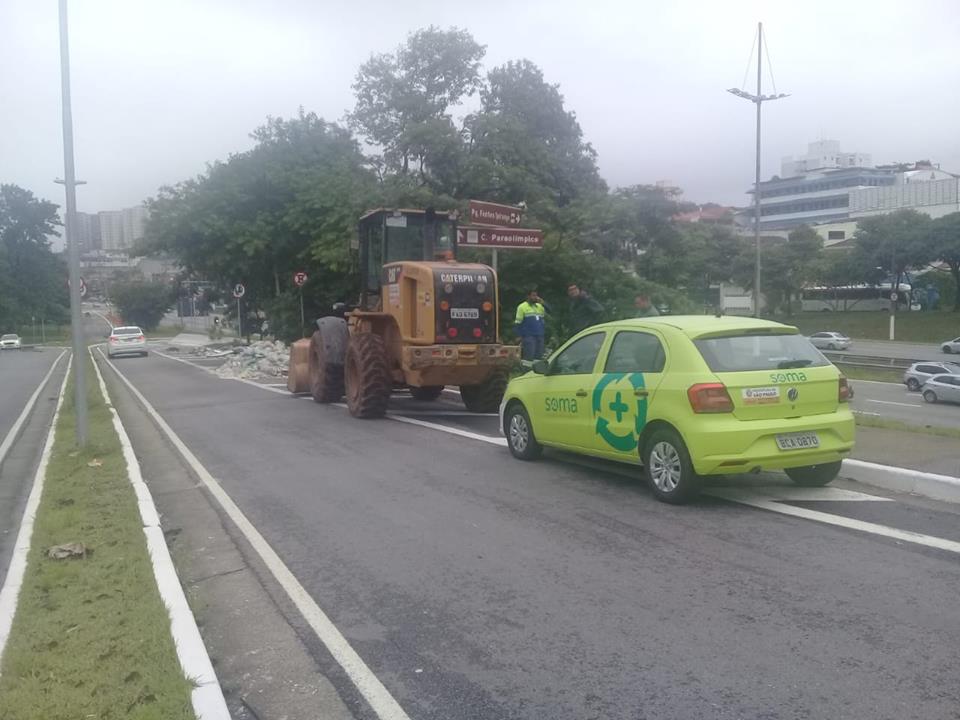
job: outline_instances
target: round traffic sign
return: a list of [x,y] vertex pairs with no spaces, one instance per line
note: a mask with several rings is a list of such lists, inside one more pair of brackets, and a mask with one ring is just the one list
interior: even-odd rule
[[237,283],[233,289],[233,296],[238,299],[243,297],[245,293],[245,286],[241,283]]
[[892,292],[890,296],[890,299],[895,302],[896,301],[898,300],[898,293],[896,292]]
[[303,286],[307,282],[308,278],[307,274],[303,271],[299,271],[294,274],[294,283],[299,287]]

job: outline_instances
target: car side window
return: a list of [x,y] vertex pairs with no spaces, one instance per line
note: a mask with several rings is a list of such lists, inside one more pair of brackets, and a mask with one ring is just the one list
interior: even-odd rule
[[662,345],[658,337],[649,333],[629,331],[617,333],[607,357],[604,371],[608,373],[658,373],[663,371],[665,360],[665,353]]
[[917,366],[917,371],[921,373],[928,374],[937,374],[942,372],[942,369],[935,366],[924,365]]
[[820,332],[822,333],[816,333],[811,337],[818,338],[824,338],[828,336],[826,335],[828,334]]
[[556,357],[551,366],[551,375],[589,374],[593,372],[599,352],[605,338],[605,333],[597,332],[580,338],[566,348]]

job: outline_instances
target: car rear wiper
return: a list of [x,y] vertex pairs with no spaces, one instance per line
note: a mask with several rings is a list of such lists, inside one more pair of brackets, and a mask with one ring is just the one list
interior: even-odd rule
[[788,360],[780,361],[777,366],[780,369],[801,368],[810,365],[813,361],[809,359],[794,359],[792,360]]

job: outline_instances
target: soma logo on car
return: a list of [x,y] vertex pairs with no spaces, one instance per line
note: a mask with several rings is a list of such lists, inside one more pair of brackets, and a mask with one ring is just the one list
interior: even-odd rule
[[568,398],[545,397],[545,411],[548,412],[562,414],[576,414],[578,411],[578,405],[576,399]]
[[770,373],[770,382],[775,383],[794,383],[807,381],[807,376],[805,372],[798,372],[793,371],[789,372],[782,372]]

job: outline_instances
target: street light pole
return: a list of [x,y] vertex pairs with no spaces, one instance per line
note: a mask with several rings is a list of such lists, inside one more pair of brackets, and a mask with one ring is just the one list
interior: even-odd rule
[[765,96],[762,92],[763,27],[760,21],[757,31],[757,86],[755,95],[739,88],[732,88],[727,90],[732,94],[755,103],[756,107],[756,141],[755,164],[754,207],[755,270],[753,296],[754,315],[758,317],[760,313],[761,281],[761,255],[760,236],[761,200],[760,196],[761,158],[761,109],[763,101],[771,101],[789,97],[783,93],[778,94],[774,85],[774,94]]
[[59,0],[59,16],[64,167],[64,181],[66,201],[65,238],[69,253],[69,270],[75,400],[76,438],[78,446],[83,447],[87,444],[87,401],[85,371],[85,342],[82,322],[81,299],[81,284],[78,239],[76,231],[76,184],[74,162],[67,15],[67,0]]

